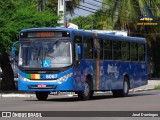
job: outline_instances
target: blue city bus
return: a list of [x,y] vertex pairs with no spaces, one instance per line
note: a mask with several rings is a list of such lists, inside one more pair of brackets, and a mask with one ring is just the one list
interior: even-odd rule
[[90,99],[93,95],[95,91],[112,91],[113,96],[119,97],[123,97],[128,95],[130,89],[138,87],[147,84],[147,44],[145,38],[133,37],[102,33],[98,33],[89,31],[72,29],[70,28],[56,27],[54,28],[33,28],[21,30],[19,34],[19,44],[18,75],[18,90],[22,91],[26,91],[35,92],[36,96],[38,100],[47,100],[48,95],[52,92],[74,92],[78,94],[78,98],[82,100],[86,100]]

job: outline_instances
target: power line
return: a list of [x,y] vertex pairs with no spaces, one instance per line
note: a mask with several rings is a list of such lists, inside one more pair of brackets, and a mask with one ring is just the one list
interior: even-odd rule
[[[95,2],[102,3],[107,5],[111,5],[104,2],[96,0],[94,0]],[[118,3],[118,2],[123,4],[123,2],[118,1],[120,0],[115,0],[116,3]],[[138,6],[133,4],[131,5],[139,8],[141,6]],[[150,9],[157,9],[155,8],[151,8],[150,6]]]
[[[106,5],[111,5],[106,3],[105,3],[101,1],[95,0],[93,1],[100,3],[104,3]],[[130,10],[126,9],[126,11],[130,11],[131,12],[135,10]],[[141,14],[141,12],[140,11],[136,11],[136,12]],[[119,2],[122,3],[122,2],[115,0],[115,2]],[[150,8],[148,9],[156,9],[154,8],[148,7]],[[112,14],[112,16],[116,16],[118,15]],[[137,6],[137,7],[141,8],[138,6]],[[137,5],[132,5],[135,6]],[[117,9],[116,10],[117,12]],[[138,18],[137,17],[137,19],[138,19]]]
[[85,0],[84,3],[86,3],[86,4],[98,7],[102,7],[95,4],[86,2]]
[[[133,23],[133,20],[131,19],[129,19],[126,17],[118,15],[113,15],[114,18],[117,17],[121,17],[122,20],[132,21]],[[94,12],[89,10],[83,9],[85,8],[78,7],[78,8],[92,13],[96,13]],[[108,15],[111,16],[112,16],[112,15]]]
[[80,7],[78,5],[77,8],[78,8],[91,13],[95,13],[95,11],[88,10]]
[[[95,13],[98,11],[96,10],[82,5],[79,5],[82,7],[77,6],[77,8],[81,9],[88,12]],[[119,17],[123,20],[132,21],[133,23],[133,20],[128,18],[129,17],[119,16],[121,15],[117,15],[113,14],[115,15],[108,15],[113,17],[116,18],[114,17]],[[106,12],[102,12],[100,13],[104,13]],[[87,8],[89,9],[84,9]],[[92,10],[87,10],[90,9]],[[94,10],[96,11],[91,11]],[[124,18],[126,19],[123,19]],[[137,19],[136,18],[136,20],[137,20]]]
[[82,16],[82,15],[75,13],[73,13],[77,16]]
[[[82,7],[77,6],[78,8],[83,10],[86,11],[93,13],[96,13],[97,11],[97,10],[86,6],[80,5]],[[117,15],[113,14],[115,15],[108,15],[110,16],[116,18],[114,17],[119,17],[123,20],[131,21],[133,22],[133,19],[129,19],[128,17]],[[102,13],[106,13],[104,12],[102,11]],[[88,10],[89,8],[91,10]],[[138,20],[138,19],[139,18],[135,19]],[[94,10],[96,11],[91,11]],[[94,0],[96,1],[98,0]],[[86,9],[87,7],[88,9]],[[125,19],[123,19],[123,18],[124,18]]]
[[[114,16],[110,15],[108,16],[112,17],[116,18],[114,17],[119,17],[123,20],[131,21],[133,22],[133,20],[128,18],[129,17],[126,17],[118,15],[112,15]],[[91,11],[80,7],[79,8],[89,12],[91,12]],[[97,11],[96,12],[92,12],[92,13],[96,13]],[[103,13],[105,12],[100,12]],[[124,18],[125,19],[123,19],[123,18]],[[136,18],[136,20],[137,20],[137,19]]]
[[[78,8],[85,10],[93,13],[93,11],[90,11],[90,10],[95,10],[94,13],[96,13],[97,11],[96,9],[90,8],[91,7],[83,6],[83,5],[80,5],[81,7]],[[121,18],[127,18],[128,21],[133,21],[134,20],[128,19],[128,17],[120,16],[120,15],[116,15],[114,14],[114,15],[110,15],[110,16],[117,16],[117,17],[121,17]],[[87,8],[90,9],[90,10],[84,9]],[[102,13],[106,13],[102,11]],[[78,7],[78,6],[77,6]],[[84,7],[85,7],[85,8]],[[124,20],[124,19],[123,19]],[[126,20],[126,19],[125,20]]]
[[[93,1],[103,4],[102,3],[106,5],[111,5],[104,2],[96,0]],[[130,10],[126,9],[126,11],[130,11],[131,12],[135,10]],[[132,5],[139,8],[140,8],[140,6]],[[155,9],[157,8],[153,8],[149,7],[149,9]],[[122,3],[122,2],[115,0],[115,2],[119,2]],[[141,14],[141,12],[139,11],[136,12]]]
[[104,3],[102,1],[94,0],[93,1],[100,3]]
[[91,10],[95,10],[97,13],[97,10],[86,6],[80,5],[79,6],[87,8]]
[[[109,5],[110,6],[112,4],[108,4],[104,2],[99,2],[101,1],[94,0],[94,1],[102,4]],[[130,10],[126,9],[126,11],[130,11],[130,12],[135,10]],[[136,13],[142,13],[140,12],[136,11],[138,12]],[[119,2],[117,1],[115,0],[115,2]],[[121,3],[122,3],[122,2],[121,1]],[[117,12],[117,9],[116,10]]]

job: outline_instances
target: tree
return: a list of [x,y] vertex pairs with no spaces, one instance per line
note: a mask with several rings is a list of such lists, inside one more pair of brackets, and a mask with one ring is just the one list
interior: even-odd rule
[[91,30],[95,29],[100,30],[110,30],[114,28],[112,28],[112,24],[109,18],[108,20],[105,16],[105,15],[109,13],[103,12],[103,10],[98,10],[96,13],[88,15],[89,16],[83,17],[85,16],[80,16],[71,20],[71,22],[77,25],[79,25],[77,26],[81,29]]
[[[82,2],[85,0],[69,0],[71,1],[66,1],[66,11],[72,14],[74,13],[74,9],[78,7],[81,1]],[[47,6],[55,12],[57,12],[58,0],[47,0],[46,3]]]
[[39,12],[44,11],[45,11],[46,7],[46,0],[37,0],[37,9]]
[[0,66],[2,69],[3,74],[1,84],[1,89],[6,90],[11,90],[15,89],[14,79],[14,75],[13,72],[9,58],[9,52],[13,43],[13,42],[17,41],[18,37],[18,32],[22,29],[33,27],[50,27],[57,26],[57,21],[59,18],[58,16],[53,13],[51,13],[49,9],[47,11],[43,12],[38,12],[37,9],[37,5],[36,1],[30,0],[5,0],[1,0],[0,3],[1,4],[0,11],[1,16],[0,19],[0,46],[1,44],[0,51],[0,57],[1,63],[0,61]]
[[[156,38],[155,34],[150,34],[151,33],[158,33],[159,27],[160,26],[137,26],[137,24],[140,20],[140,16],[147,14],[149,14],[145,12],[148,11],[154,17],[155,23],[156,21],[160,15],[160,10],[158,6],[158,5],[160,2],[159,0],[147,0],[149,1],[143,0],[115,0],[117,1],[111,0],[103,0],[103,10],[105,7],[105,11],[108,12],[108,10],[110,14],[106,15],[106,19],[107,18],[109,17],[112,21],[113,23],[113,28],[121,30],[122,29],[126,29],[128,30],[130,35],[133,36],[137,36],[146,37],[147,40],[149,45],[151,45],[151,40],[155,40]],[[150,35],[148,35],[149,33]]]

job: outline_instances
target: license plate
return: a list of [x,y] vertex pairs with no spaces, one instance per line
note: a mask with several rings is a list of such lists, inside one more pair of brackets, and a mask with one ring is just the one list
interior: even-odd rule
[[38,84],[37,87],[41,88],[45,88],[47,86],[44,84]]

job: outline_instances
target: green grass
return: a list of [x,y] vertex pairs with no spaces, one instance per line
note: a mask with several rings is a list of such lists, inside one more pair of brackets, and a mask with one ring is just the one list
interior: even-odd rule
[[155,90],[160,90],[160,85],[159,85],[155,87]]

